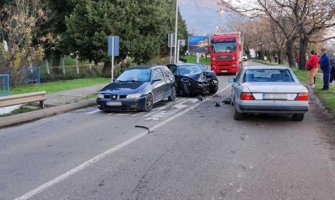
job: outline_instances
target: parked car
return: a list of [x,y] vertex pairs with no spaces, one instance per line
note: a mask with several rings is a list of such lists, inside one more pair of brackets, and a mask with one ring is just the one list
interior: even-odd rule
[[154,104],[167,98],[170,101],[174,101],[176,97],[176,93],[175,80],[174,76],[166,66],[138,66],[136,67],[128,68],[112,83],[104,87],[98,94],[96,101],[100,110],[108,111],[117,110],[142,110],[148,112],[152,110]]
[[252,66],[248,67],[244,67],[234,79],[230,79],[229,81],[232,85],[231,100],[233,107],[233,116],[235,120],[240,120],[244,118],[246,113],[275,113],[292,114],[292,119],[295,121],[302,121],[304,117],[304,113],[309,110],[308,101],[309,97],[307,88],[301,84],[293,72],[289,67],[279,66]]
[[182,96],[200,95],[215,94],[218,90],[218,84],[219,82],[216,74],[212,71],[207,68],[201,67],[197,64],[184,63],[182,64],[169,64],[168,67],[172,72],[175,76],[177,87],[177,95]]

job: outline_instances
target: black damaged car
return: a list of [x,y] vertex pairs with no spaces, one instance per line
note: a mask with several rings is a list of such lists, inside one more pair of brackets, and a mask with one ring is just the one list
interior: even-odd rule
[[99,109],[104,111],[135,110],[142,110],[148,112],[152,110],[154,104],[167,98],[170,101],[174,101],[176,98],[175,77],[166,66],[140,66],[136,67],[133,67],[126,70],[112,83],[106,86],[99,92],[96,100]]
[[215,94],[218,90],[218,86],[219,82],[216,74],[210,70],[200,66],[198,64],[184,63],[178,64],[171,64],[167,65],[168,67],[175,76],[176,81],[177,85],[177,95],[182,96],[202,95]]

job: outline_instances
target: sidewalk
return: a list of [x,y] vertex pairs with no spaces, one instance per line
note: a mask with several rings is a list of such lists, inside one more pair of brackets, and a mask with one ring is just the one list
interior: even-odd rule
[[74,110],[80,109],[86,107],[93,106],[96,104],[94,96],[99,90],[103,88],[106,84],[99,84],[97,85],[74,89],[47,94],[47,98],[44,102],[45,106],[45,109],[41,109],[36,111],[18,114],[6,117],[1,117],[0,124],[0,128],[14,125],[23,123],[48,117],[55,115],[60,114]]
[[52,107],[57,106],[74,103],[87,100],[86,98],[95,94],[107,84],[100,84],[98,85],[80,88],[53,93],[47,94],[47,98],[44,102],[45,106],[48,107]]

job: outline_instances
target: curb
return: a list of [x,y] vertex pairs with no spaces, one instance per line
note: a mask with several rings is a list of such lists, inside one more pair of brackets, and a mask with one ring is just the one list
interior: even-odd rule
[[91,106],[96,105],[96,104],[95,100],[91,99],[93,100],[82,101],[82,102],[68,104],[49,108],[46,108],[41,110],[24,113],[6,117],[1,118],[0,123],[0,128],[1,128],[14,125],[23,123],[40,119],[52,116],[79,109]]

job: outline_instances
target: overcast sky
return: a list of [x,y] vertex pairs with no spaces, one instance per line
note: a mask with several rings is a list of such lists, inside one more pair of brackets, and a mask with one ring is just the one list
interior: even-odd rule
[[[189,33],[200,35],[204,35],[214,33],[216,32],[216,27],[218,26],[222,27],[223,31],[229,32],[230,31],[234,31],[233,25],[236,24],[236,20],[241,20],[236,15],[231,12],[225,11],[223,15],[219,16],[219,12],[220,8],[217,4],[217,0],[179,0],[179,7],[184,20],[186,21]],[[239,0],[242,2],[245,0]]]

